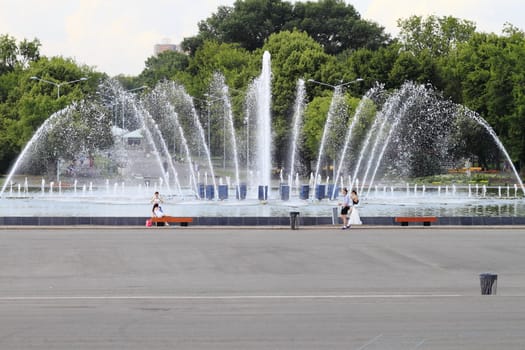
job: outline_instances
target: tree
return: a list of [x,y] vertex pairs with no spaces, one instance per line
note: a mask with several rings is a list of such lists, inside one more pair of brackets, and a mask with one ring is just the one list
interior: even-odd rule
[[[198,37],[202,40],[208,40],[213,39],[220,42],[231,43],[237,43],[243,48],[252,51],[263,46],[264,42],[272,33],[276,33],[282,30],[285,24],[292,19],[292,4],[278,0],[237,0],[232,7],[221,6],[216,13],[206,20],[199,23],[199,32]],[[187,49],[191,42],[198,44],[198,41],[193,41],[189,40],[184,43]]]
[[215,40],[219,42],[237,43],[242,47],[250,51],[261,48],[269,37],[282,31],[290,31],[297,30],[305,32],[323,47],[327,54],[337,54],[349,49],[356,49],[362,47],[376,49],[386,44],[389,40],[389,36],[384,33],[384,28],[372,22],[363,20],[352,5],[346,5],[343,0],[324,0],[313,2],[297,2],[293,4],[279,0],[237,0],[232,7],[221,6],[211,17],[199,23],[199,34],[195,37],[185,38],[182,47],[192,55],[205,40]]
[[170,80],[174,78],[188,67],[189,63],[189,59],[187,55],[183,53],[172,51],[164,51],[157,55],[148,58],[145,63],[145,67],[138,77],[139,84],[153,86],[158,82],[164,79]]
[[[390,74],[399,57],[400,45],[397,43],[391,43],[389,46],[382,47],[377,50],[363,49],[359,49],[355,51],[345,51],[348,55],[341,63],[342,67],[345,67],[353,77],[360,77],[366,82],[379,82],[385,85],[386,88],[396,88],[400,85],[398,79],[392,80]],[[361,94],[364,94],[367,87],[364,83],[356,87]]]
[[460,43],[467,42],[475,32],[476,27],[473,22],[449,16],[439,17],[432,15],[425,19],[421,16],[412,16],[407,19],[402,19],[398,20],[398,26],[400,29],[399,37],[406,50],[417,55],[423,51],[428,50],[432,56],[436,57],[446,55]]
[[[525,68],[523,61],[525,54],[525,42],[524,33],[510,26],[505,28],[503,37],[495,34],[475,33],[467,43],[461,43],[444,61],[445,81],[453,81],[458,82],[451,86],[456,91],[461,91],[456,100],[482,116],[493,128],[500,139],[510,152],[511,159],[516,162],[523,162],[525,157],[523,129],[521,126],[525,121],[523,113],[523,78],[525,74]],[[486,159],[487,165],[489,159],[485,151],[480,150],[477,154],[480,159]],[[496,157],[491,157],[491,165],[497,167],[501,165]],[[478,144],[470,144],[470,148],[477,149]]]
[[32,41],[28,41],[25,39],[19,43],[19,52],[20,56],[19,60],[22,66],[26,69],[29,62],[34,62],[39,60],[40,56],[39,47],[40,49],[41,44],[39,40],[35,39]]
[[[319,97],[315,97],[308,105],[305,111],[305,119],[303,131],[304,140],[300,141],[304,144],[304,152],[302,156],[306,164],[310,165],[315,160],[318,155],[322,137],[333,96],[333,91],[330,92],[326,91],[324,95]],[[338,102],[340,106],[336,106],[337,112],[327,135],[327,140],[325,152],[331,162],[335,161],[339,162],[342,155],[340,152],[344,146],[348,126],[359,103],[360,99],[346,95]],[[363,132],[362,126],[357,126],[357,130],[353,136],[357,136],[361,139]],[[361,123],[367,124],[368,120],[361,120]],[[368,118],[373,113],[366,113]]]
[[[14,70],[0,75],[0,125],[1,129],[0,144],[0,171],[8,170],[9,165],[27,142],[44,121],[55,112],[63,108],[76,100],[82,100],[84,96],[94,92],[98,83],[98,79],[103,74],[96,73],[86,66],[78,66],[73,60],[56,57],[49,59],[45,57],[30,63],[27,69],[23,69],[22,65],[18,64]],[[43,79],[60,82],[76,80],[82,77],[89,77],[89,79],[75,84],[66,84],[61,87],[61,96],[57,98],[57,87],[51,84],[29,78],[33,76],[37,76]]]
[[39,49],[41,45],[38,39],[28,42],[26,38],[17,45],[15,38],[6,34],[4,35],[0,35],[0,74],[12,71],[18,66],[25,68],[29,62],[36,61],[38,60],[40,56]]
[[209,87],[215,72],[220,72],[225,76],[227,85],[234,90],[242,89],[246,87],[248,83],[257,73],[256,62],[252,54],[235,44],[220,43],[213,41],[206,41],[197,51],[190,61],[188,66],[184,73],[177,76],[177,80],[184,84],[189,93],[195,96],[201,96],[205,93],[209,93]]
[[305,32],[323,47],[324,51],[328,54],[333,55],[338,54],[348,49],[355,50],[359,48],[367,48],[375,50],[384,45],[389,41],[389,36],[384,33],[384,28],[374,23],[367,21],[361,19],[359,14],[352,5],[348,4],[341,0],[319,0],[321,1],[296,2],[293,11],[293,19],[285,24],[284,29],[291,30],[296,29]]
[[298,78],[307,79],[314,76],[315,72],[322,71],[324,66],[335,59],[324,53],[322,47],[305,33],[296,31],[292,32],[284,31],[280,33],[271,35],[263,49],[270,52],[271,56],[272,71],[273,75],[272,80],[272,109],[273,127],[275,134],[276,152],[277,150],[276,158],[279,165],[288,157],[285,153],[286,147],[290,133],[290,126],[292,123],[293,109],[295,94],[295,89]]
[[14,69],[17,61],[18,47],[17,47],[15,38],[11,37],[7,35],[0,35],[0,74],[10,71]]

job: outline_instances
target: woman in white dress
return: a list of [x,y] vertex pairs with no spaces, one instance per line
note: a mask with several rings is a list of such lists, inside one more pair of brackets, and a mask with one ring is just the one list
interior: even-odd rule
[[349,212],[348,227],[348,228],[352,225],[360,225],[362,224],[357,207],[359,200],[357,193],[354,189],[350,194],[351,200],[351,205],[352,205]]

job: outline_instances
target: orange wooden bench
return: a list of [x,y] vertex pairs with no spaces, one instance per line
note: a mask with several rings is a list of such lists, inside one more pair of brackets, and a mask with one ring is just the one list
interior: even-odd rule
[[153,224],[160,223],[180,223],[180,226],[188,226],[188,224],[193,222],[193,218],[189,217],[178,217],[168,216],[165,216],[161,217],[152,217],[151,219]]
[[408,226],[409,221],[410,222],[414,223],[418,222],[422,222],[424,226],[430,226],[432,222],[433,223],[437,222],[437,217],[433,216],[428,216],[430,217],[395,217],[395,222],[397,223],[401,223],[401,226]]

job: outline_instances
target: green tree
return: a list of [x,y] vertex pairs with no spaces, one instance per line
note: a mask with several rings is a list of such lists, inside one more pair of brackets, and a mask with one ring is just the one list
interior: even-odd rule
[[165,51],[158,55],[149,57],[146,61],[144,70],[140,74],[137,79],[138,83],[137,85],[146,85],[153,86],[158,82],[165,79],[170,80],[174,79],[177,75],[185,70],[189,64],[189,59],[187,55],[183,53],[172,51]]
[[0,35],[0,74],[10,71],[14,70],[17,60],[18,48],[16,43],[16,39],[7,35]]
[[3,74],[7,72],[12,71],[18,66],[25,68],[29,62],[38,60],[40,56],[39,49],[41,45],[37,38],[29,42],[26,38],[17,45],[15,38],[5,34],[0,36],[0,74]]
[[447,54],[460,43],[467,42],[475,32],[476,27],[473,22],[449,16],[438,17],[433,14],[424,19],[422,16],[412,16],[407,19],[402,19],[398,20],[398,26],[400,29],[399,37],[406,50],[417,55],[426,49],[433,56],[437,57]]
[[280,33],[271,35],[263,49],[271,53],[272,77],[272,108],[273,128],[275,133],[276,153],[276,158],[278,162],[278,166],[282,166],[287,156],[285,152],[289,139],[292,121],[296,84],[299,79],[307,79],[315,76],[316,72],[323,71],[323,66],[336,59],[324,53],[322,47],[306,34],[296,31],[292,32],[284,31]]
[[[468,42],[460,45],[444,60],[445,81],[455,81],[456,83],[449,83],[447,92],[459,102],[478,113],[491,125],[498,136],[509,151],[513,161],[519,163],[524,161],[525,152],[523,146],[524,135],[522,126],[525,121],[523,113],[523,78],[525,74],[525,66],[522,61],[525,56],[525,41],[523,32],[511,26],[506,26],[503,37],[495,34],[475,33]],[[498,157],[492,157],[491,166],[497,167],[502,165]],[[479,159],[489,159],[485,152],[477,152]],[[476,149],[476,145],[472,143],[471,148]]]
[[227,84],[233,89],[240,89],[245,87],[248,81],[255,77],[256,71],[252,55],[244,49],[235,44],[220,43],[213,41],[206,41],[202,47],[197,50],[194,57],[192,57],[187,68],[184,73],[177,77],[183,83],[190,94],[197,96],[201,96],[208,91],[214,72],[220,72],[225,76]]
[[[303,131],[303,140],[300,140],[304,146],[304,152],[302,156],[306,164],[311,165],[316,162],[324,130],[333,96],[333,91],[325,91],[323,95],[314,98],[307,106],[305,111]],[[339,162],[341,154],[338,153],[343,149],[349,124],[354,116],[353,115],[361,99],[345,95],[344,99],[338,102],[343,105],[338,107],[338,114],[332,122],[332,126],[327,135],[327,142],[325,152],[329,159],[331,165],[334,160]],[[370,112],[366,113],[367,117],[363,119],[355,132],[358,138],[362,138],[364,127],[368,122]],[[308,172],[313,171],[309,167]]]
[[184,39],[182,47],[192,55],[205,40],[217,40],[218,42],[235,43],[246,49],[251,51],[261,48],[269,37],[282,31],[290,31],[297,30],[305,32],[323,47],[327,54],[337,54],[349,49],[356,49],[362,47],[376,49],[386,44],[390,39],[388,35],[384,33],[384,28],[372,22],[363,20],[352,5],[346,5],[343,0],[327,0],[289,3],[281,0],[237,0],[232,7],[222,6],[209,18],[199,23],[199,34],[194,37]]
[[291,30],[296,29],[305,32],[323,47],[325,52],[332,55],[338,54],[349,49],[354,50],[360,48],[378,49],[384,45],[389,41],[389,36],[384,33],[384,28],[374,23],[361,19],[359,14],[352,5],[346,3],[342,0],[319,0],[321,1],[296,2],[293,11],[293,19],[285,24],[284,29]]
[[198,45],[206,40],[216,40],[220,42],[231,43],[236,43],[248,50],[252,51],[263,46],[264,42],[271,34],[281,31],[285,24],[292,19],[292,4],[280,0],[237,0],[232,7],[221,6],[211,17],[199,23],[199,33],[196,39],[185,39],[183,45],[184,49],[189,49],[195,51],[195,45]]
[[354,77],[359,77],[364,79],[364,83],[357,85],[351,87],[361,95],[363,95],[368,87],[366,83],[371,82],[379,82],[385,84],[385,88],[395,88],[399,86],[398,81],[391,81],[389,78],[394,65],[398,59],[400,44],[393,43],[385,47],[382,47],[377,50],[363,49],[359,49],[355,51],[346,51],[344,55],[339,56],[342,60],[341,65],[346,68],[350,75]]
[[[0,171],[6,171],[18,153],[44,121],[55,112],[95,91],[102,74],[93,72],[91,68],[84,66],[78,66],[73,60],[56,57],[50,59],[43,57],[36,61],[30,63],[28,69],[22,69],[22,65],[10,72],[0,75],[0,95],[2,99],[0,103],[0,125],[1,129],[0,144]],[[52,84],[30,78],[34,76],[57,83],[77,80],[82,77],[88,77],[88,80],[72,84],[61,84],[60,98],[57,97],[57,86]]]

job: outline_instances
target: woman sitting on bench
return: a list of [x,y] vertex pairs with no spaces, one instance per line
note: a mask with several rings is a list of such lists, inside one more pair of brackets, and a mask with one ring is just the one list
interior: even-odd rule
[[[153,206],[152,211],[152,217],[155,218],[160,218],[165,216],[160,206],[159,207],[159,203],[155,203]],[[164,225],[168,226],[170,225],[166,222],[156,222],[156,225],[159,226],[164,226]]]

